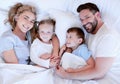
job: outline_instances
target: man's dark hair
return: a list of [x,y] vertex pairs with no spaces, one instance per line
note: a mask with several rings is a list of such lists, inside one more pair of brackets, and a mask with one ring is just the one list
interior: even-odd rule
[[78,12],[80,12],[85,9],[89,9],[94,15],[96,12],[99,12],[99,10],[97,6],[95,5],[97,4],[89,3],[84,3],[86,4],[82,4],[78,6],[77,11]]

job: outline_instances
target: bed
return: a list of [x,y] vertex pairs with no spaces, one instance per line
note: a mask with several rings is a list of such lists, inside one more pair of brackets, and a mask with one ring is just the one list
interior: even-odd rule
[[[120,19],[120,14],[119,16],[120,10],[119,11],[120,5],[120,1],[118,0],[67,0],[69,1],[65,0],[6,0],[4,1],[0,0],[1,5],[0,6],[0,36],[6,31],[12,28],[11,27],[8,23],[6,24],[4,24],[6,19],[7,19],[7,13],[8,11],[10,6],[14,5],[16,2],[20,2],[25,3],[36,6],[38,10],[38,14],[37,19],[39,21],[44,18],[48,15],[56,20],[56,29],[55,31],[60,41],[60,46],[62,46],[65,42],[65,35],[66,31],[69,27],[76,26],[81,27],[80,21],[77,13],[76,10],[78,6],[79,5],[86,2],[92,2],[96,4],[97,4],[100,9],[102,16],[102,18],[106,23],[109,28],[113,28],[117,30],[120,34],[120,23],[119,25]],[[48,74],[48,77],[45,77],[45,74],[49,73],[53,73],[53,70],[46,70],[43,68],[39,68],[35,66],[30,65],[16,64],[6,64],[1,61],[0,62],[0,84],[37,84],[38,82],[41,84],[48,84],[46,81],[40,80],[40,78],[42,78],[46,80],[49,80],[49,84],[52,84],[54,83],[50,80],[53,80],[53,78],[51,74]],[[64,84],[86,84],[99,84],[99,83],[93,80],[86,81],[82,83],[79,81],[71,82],[73,81],[68,80],[64,80]],[[116,81],[120,79],[118,78],[117,77],[114,84],[120,84],[120,81]],[[106,81],[109,81],[113,79],[106,79],[106,80],[103,84],[107,84],[107,82]],[[119,78],[120,75],[116,74]],[[63,82],[59,83],[62,84],[63,84]],[[116,67],[118,67],[117,65]],[[118,73],[120,73],[119,71]],[[42,73],[43,72],[45,73]],[[33,81],[30,81],[31,80]]]

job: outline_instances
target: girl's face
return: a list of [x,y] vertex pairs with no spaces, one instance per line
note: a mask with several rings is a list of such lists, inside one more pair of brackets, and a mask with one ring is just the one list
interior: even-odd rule
[[39,27],[39,36],[42,41],[46,43],[50,43],[51,38],[52,40],[53,30],[54,26],[50,24],[40,24]]
[[33,27],[35,20],[36,17],[35,16],[32,12],[29,11],[25,11],[18,16],[16,16],[16,22],[17,20],[16,28],[18,28],[21,32],[26,33],[28,31]]
[[77,48],[82,42],[82,38],[78,38],[78,37],[75,32],[69,32],[71,33],[67,33],[66,38],[66,46],[72,48],[73,50]]

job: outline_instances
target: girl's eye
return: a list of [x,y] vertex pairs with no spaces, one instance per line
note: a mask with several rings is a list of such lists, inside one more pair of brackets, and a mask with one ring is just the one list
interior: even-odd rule
[[28,18],[26,17],[23,18],[26,20],[28,20]]
[[52,32],[47,32],[49,34]]

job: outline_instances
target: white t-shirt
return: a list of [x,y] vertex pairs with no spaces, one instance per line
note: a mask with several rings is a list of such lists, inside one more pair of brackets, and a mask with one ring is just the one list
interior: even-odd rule
[[112,78],[113,79],[117,82],[119,82],[120,78],[116,76],[120,76],[120,36],[118,32],[112,29],[108,29],[104,23],[101,28],[99,30],[94,36],[94,34],[90,34],[87,40],[88,47],[92,53],[92,55],[94,58],[99,57],[115,57],[116,60],[114,62],[109,72],[108,73],[110,76],[107,75],[107,76]]
[[53,48],[52,44],[48,44],[41,42],[37,37],[33,42],[31,46],[30,53],[30,57],[33,63],[34,61],[34,63],[39,65],[42,66],[49,68],[49,63],[50,59],[46,60],[40,59],[40,56],[43,54],[47,53],[51,53]]

